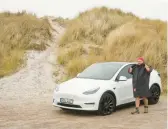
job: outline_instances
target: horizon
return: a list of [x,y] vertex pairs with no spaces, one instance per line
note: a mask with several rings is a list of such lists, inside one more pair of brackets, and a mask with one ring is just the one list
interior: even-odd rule
[[[47,0],[49,1],[43,0],[35,0],[37,1],[29,0],[14,0],[16,1],[10,0],[6,0],[2,2],[1,1],[0,12],[4,12],[8,11],[14,13],[18,12],[25,11],[29,13],[32,13],[39,17],[47,16],[60,17],[65,18],[69,18],[71,19],[77,16],[81,13],[96,7],[105,7],[113,9],[119,9],[124,12],[127,13],[129,12],[141,18],[145,18],[153,20],[158,20],[167,21],[167,11],[168,13],[167,4],[168,4],[166,0],[140,0],[142,1],[134,0],[129,0],[129,4],[128,1],[116,0],[103,0],[105,1],[97,0],[87,0],[83,1],[73,0],[69,1],[63,0],[60,1],[56,0]],[[52,4],[55,3],[57,4]]]

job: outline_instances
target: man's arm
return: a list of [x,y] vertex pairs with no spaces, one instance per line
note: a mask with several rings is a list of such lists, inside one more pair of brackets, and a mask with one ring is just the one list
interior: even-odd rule
[[128,73],[133,74],[133,69],[134,69],[136,65],[132,65],[128,70]]

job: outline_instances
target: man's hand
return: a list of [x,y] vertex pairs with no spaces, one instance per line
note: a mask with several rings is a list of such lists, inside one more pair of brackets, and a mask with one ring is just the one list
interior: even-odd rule
[[151,71],[150,70],[149,66],[145,64],[145,67],[147,71]]
[[145,68],[149,68],[149,66],[145,64]]
[[132,68],[129,68],[129,73],[133,72],[132,71]]
[[133,90],[135,93],[136,89],[136,88],[134,88]]

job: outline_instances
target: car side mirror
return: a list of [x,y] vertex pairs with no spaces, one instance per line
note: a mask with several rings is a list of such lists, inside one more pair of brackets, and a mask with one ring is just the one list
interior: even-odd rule
[[126,81],[127,79],[128,78],[124,76],[120,76],[118,80],[121,81]]

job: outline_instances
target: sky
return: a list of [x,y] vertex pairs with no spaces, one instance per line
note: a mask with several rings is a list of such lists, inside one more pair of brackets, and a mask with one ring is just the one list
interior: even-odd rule
[[64,18],[72,18],[78,15],[79,13],[92,8],[97,7],[106,6],[110,8],[117,8],[122,10],[125,12],[131,12],[136,15],[142,18],[158,19],[163,20],[168,20],[168,1],[166,0],[0,0],[0,12],[5,11],[17,12],[20,11],[25,10],[29,12],[34,13],[39,17],[44,16],[53,16],[58,17],[60,16]]

